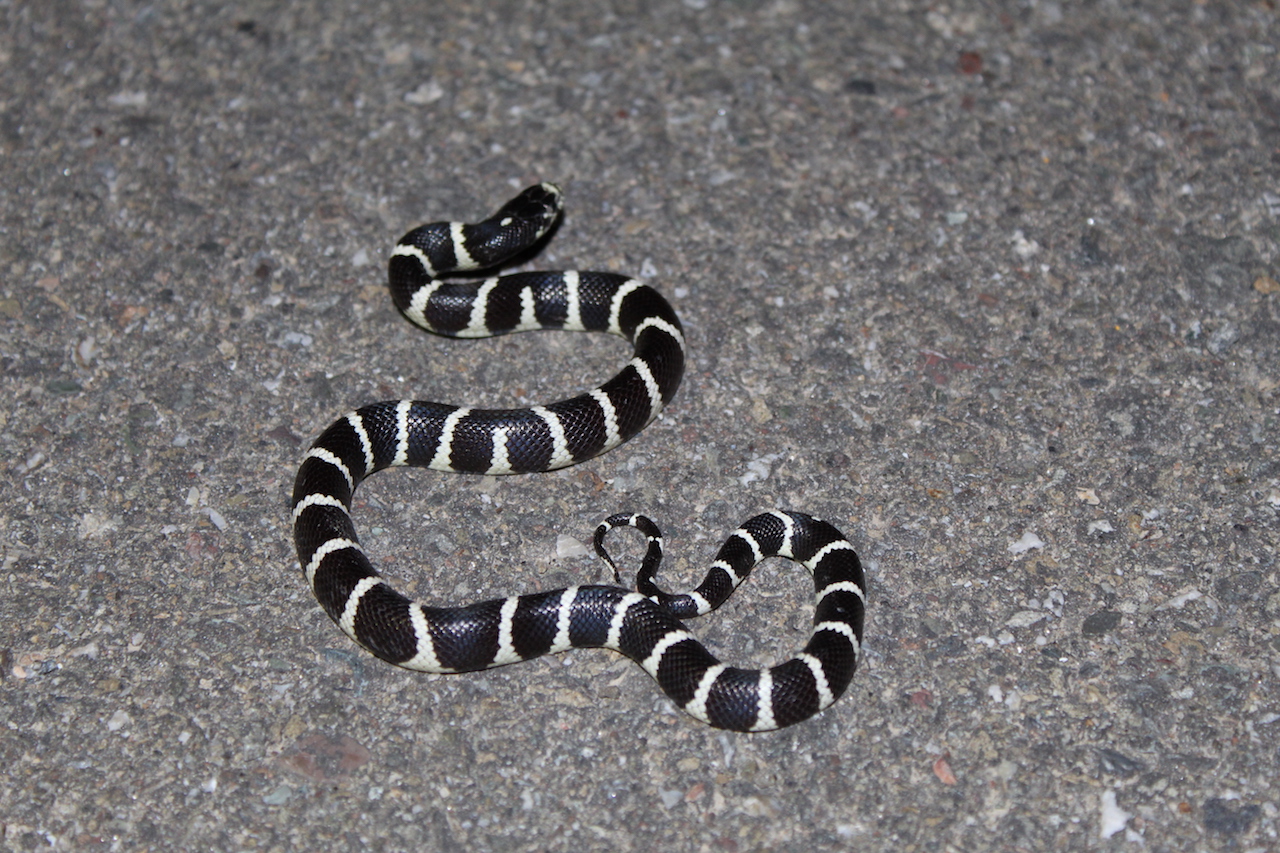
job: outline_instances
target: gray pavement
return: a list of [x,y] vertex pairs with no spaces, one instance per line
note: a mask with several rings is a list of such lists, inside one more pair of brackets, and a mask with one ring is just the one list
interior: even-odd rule
[[[0,394],[0,848],[18,850],[967,851],[1280,849],[1280,598],[1275,551],[1280,535],[1280,15],[1274,2],[874,2],[238,3],[0,2]],[[559,399],[605,380],[628,355],[620,341],[563,333],[461,343],[426,336],[397,315],[384,290],[384,259],[400,233],[425,220],[478,218],[536,179],[563,185],[568,215],[536,267],[614,269],[650,277],[681,313],[693,354],[682,389],[663,417],[625,447],[565,473],[498,480],[404,471],[377,476],[359,492],[355,519],[374,558],[402,590],[443,605],[606,578],[584,548],[597,521],[622,509],[650,514],[667,533],[669,588],[691,584],[738,522],[775,505],[825,516],[855,540],[869,572],[870,602],[864,663],[845,698],[815,719],[771,735],[725,735],[682,716],[638,667],[609,651],[580,651],[481,674],[428,677],[384,665],[347,642],[315,604],[291,552],[287,499],[303,448],[336,416],[365,402],[400,397],[513,406]],[[803,570],[771,560],[721,610],[690,627],[733,663],[767,665],[803,645],[811,608]]]

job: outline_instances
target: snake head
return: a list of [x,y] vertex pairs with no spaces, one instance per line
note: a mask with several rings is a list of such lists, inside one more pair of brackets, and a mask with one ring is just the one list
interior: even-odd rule
[[547,181],[527,188],[506,204],[487,221],[505,228],[525,223],[540,237],[550,228],[560,214],[563,206],[563,195],[558,186]]

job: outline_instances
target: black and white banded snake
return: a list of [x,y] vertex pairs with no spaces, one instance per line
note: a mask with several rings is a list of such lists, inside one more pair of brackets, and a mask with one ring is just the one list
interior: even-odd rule
[[[443,283],[442,274],[490,270],[539,243],[561,213],[561,190],[546,182],[527,189],[479,224],[433,223],[412,230],[399,241],[388,264],[393,302],[408,319],[431,332],[452,337],[482,337],[535,329],[609,332],[633,343],[634,355],[621,372],[598,389],[563,402],[522,409],[488,410],[419,401],[388,401],[362,407],[331,424],[308,451],[297,474],[292,500],[294,538],[299,560],[321,606],[348,636],[381,659],[403,667],[433,673],[474,671],[580,647],[609,647],[638,663],[681,710],[715,727],[739,731],[766,731],[798,723],[835,702],[851,681],[860,654],[865,597],[862,569],[852,545],[830,524],[800,513],[775,511],[753,517],[727,538],[698,589],[679,595],[664,593],[652,582],[663,552],[659,530],[643,516],[614,515],[601,524],[594,535],[595,550],[618,572],[601,544],[609,529],[635,526],[649,542],[634,592],[620,586],[584,585],[446,608],[422,605],[401,595],[381,578],[360,547],[350,514],[354,490],[367,475],[390,466],[411,466],[490,475],[550,471],[605,453],[640,432],[673,396],[682,376],[685,356],[682,326],[667,301],[645,283],[618,274],[599,272],[525,272],[463,283]],[[796,657],[769,670],[739,669],[720,664],[679,620],[705,614],[722,604],[759,561],[777,555],[805,565],[814,576],[815,622],[809,642]]]

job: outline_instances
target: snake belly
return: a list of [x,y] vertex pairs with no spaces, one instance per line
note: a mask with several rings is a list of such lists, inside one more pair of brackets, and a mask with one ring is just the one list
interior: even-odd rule
[[[445,282],[441,275],[489,270],[539,244],[560,215],[563,199],[557,186],[543,182],[524,191],[480,223],[436,222],[412,230],[399,241],[388,264],[393,302],[410,321],[438,335],[473,338],[540,329],[607,332],[631,342],[634,354],[618,374],[597,389],[562,402],[517,409],[485,409],[414,400],[385,401],[361,407],[330,424],[307,452],[296,477],[293,495],[293,532],[298,557],[319,604],[348,636],[379,658],[405,668],[434,673],[474,671],[586,646],[613,649],[637,662],[681,709],[712,726],[739,731],[766,731],[799,722],[833,703],[844,692],[856,669],[862,637],[866,585],[854,547],[830,524],[800,513],[776,511],[751,518],[724,543],[699,589],[682,595],[663,594],[651,580],[661,559],[661,537],[653,523],[640,516],[613,516],[598,528],[595,547],[607,561],[601,540],[614,526],[636,527],[650,540],[637,592],[617,586],[584,585],[451,607],[426,606],[399,594],[378,573],[360,546],[350,512],[355,489],[364,478],[387,467],[426,467],[441,471],[492,475],[551,471],[611,450],[643,429],[676,393],[686,359],[682,326],[661,294],[634,278],[606,272],[523,272],[465,282]],[[723,603],[757,563],[774,555],[804,564],[814,576],[815,622],[809,642],[795,658],[768,670],[740,669],[723,665],[694,638],[680,620],[708,612]]]

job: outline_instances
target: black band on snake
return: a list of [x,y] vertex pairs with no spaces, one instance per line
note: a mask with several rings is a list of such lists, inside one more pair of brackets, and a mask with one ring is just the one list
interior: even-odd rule
[[[433,223],[410,231],[398,242],[388,266],[393,301],[405,316],[426,330],[452,337],[482,337],[538,329],[609,332],[629,340],[636,350],[624,369],[600,388],[566,401],[532,408],[491,410],[411,400],[388,401],[359,408],[333,423],[307,451],[292,492],[294,540],[300,561],[319,603],[348,636],[378,657],[402,667],[436,673],[474,671],[580,647],[611,648],[638,663],[682,710],[712,726],[739,731],[765,731],[798,723],[833,703],[849,685],[860,653],[865,597],[862,568],[851,544],[828,523],[798,513],[777,511],[755,516],[728,537],[699,588],[679,596],[663,592],[652,582],[662,555],[659,529],[642,516],[614,515],[595,531],[595,550],[613,566],[601,543],[609,529],[634,526],[650,541],[634,592],[618,586],[585,585],[453,607],[429,607],[402,596],[380,577],[359,545],[350,513],[353,493],[364,477],[389,466],[417,466],[452,472],[499,474],[551,471],[606,452],[640,432],[675,394],[684,369],[684,341],[681,325],[670,305],[654,289],[632,278],[604,272],[527,272],[463,283],[443,283],[437,276],[492,268],[538,244],[561,213],[561,192],[545,182],[527,189],[479,224]],[[758,562],[775,555],[804,564],[813,574],[816,602],[812,638],[797,657],[766,671],[721,665],[679,621],[706,613],[722,604]]]

